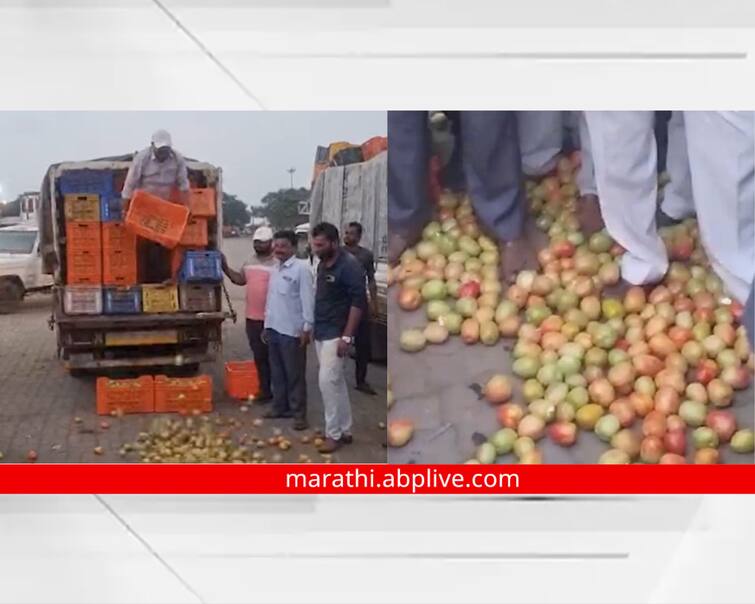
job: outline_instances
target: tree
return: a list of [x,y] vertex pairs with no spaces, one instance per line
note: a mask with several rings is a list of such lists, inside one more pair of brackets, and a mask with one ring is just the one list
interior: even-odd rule
[[223,217],[223,225],[233,226],[241,228],[247,225],[251,217],[251,213],[246,204],[235,195],[229,194],[224,192],[222,205]]
[[266,194],[261,201],[261,206],[253,206],[253,212],[255,216],[266,218],[275,229],[293,229],[296,225],[308,220],[308,216],[299,214],[299,202],[307,200],[310,194],[309,190],[304,188],[296,189],[283,189]]

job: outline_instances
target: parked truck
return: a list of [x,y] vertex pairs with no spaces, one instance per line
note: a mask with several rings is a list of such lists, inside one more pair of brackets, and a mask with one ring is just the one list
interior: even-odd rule
[[[190,373],[197,370],[200,363],[214,361],[222,343],[222,323],[226,318],[235,317],[232,310],[224,311],[222,283],[216,286],[212,310],[197,312],[183,310],[162,314],[67,314],[64,305],[66,286],[66,235],[63,206],[64,194],[59,184],[66,174],[85,171],[110,173],[116,183],[112,194],[116,200],[134,155],[125,155],[83,162],[69,162],[52,165],[44,176],[38,217],[42,270],[53,277],[53,305],[50,326],[56,331],[58,355],[65,367],[73,374],[94,370],[125,368],[178,366]],[[222,172],[220,168],[194,160],[187,160],[189,178],[193,187],[214,187],[216,200],[216,216],[208,219],[208,249],[221,249],[223,229],[222,220]]]
[[363,231],[361,245],[372,250],[376,261],[376,278],[378,293],[377,305],[378,313],[371,321],[372,337],[372,360],[385,360],[387,356],[386,346],[387,330],[387,152],[383,152],[368,161],[341,166],[328,167],[318,173],[313,186],[310,198],[310,225],[325,221],[334,223],[342,233],[349,222],[356,221],[362,223]]
[[53,284],[51,276],[43,273],[39,243],[37,223],[19,220],[14,224],[8,223],[0,226],[0,312],[11,312],[15,310],[26,295],[30,293],[49,289]]

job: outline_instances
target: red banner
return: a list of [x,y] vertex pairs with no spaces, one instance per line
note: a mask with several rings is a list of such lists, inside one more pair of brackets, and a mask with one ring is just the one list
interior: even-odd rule
[[311,464],[149,465],[111,464],[62,465],[52,464],[0,464],[0,492],[15,494],[198,494],[206,493],[249,494],[507,494],[515,495],[557,494],[755,494],[755,465],[453,465]]

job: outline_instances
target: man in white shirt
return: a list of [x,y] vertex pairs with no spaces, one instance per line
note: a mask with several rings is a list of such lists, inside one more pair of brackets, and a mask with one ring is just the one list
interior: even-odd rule
[[293,430],[305,430],[308,426],[306,415],[306,349],[311,340],[314,318],[314,290],[312,273],[307,262],[295,257],[296,245],[296,234],[292,231],[280,231],[275,234],[273,240],[274,253],[279,263],[277,269],[271,275],[267,293],[265,312],[264,333],[268,345],[272,383],[273,406],[264,416],[270,418],[294,418]]
[[[190,186],[187,166],[184,157],[173,149],[171,135],[165,130],[157,130],[152,136],[151,145],[135,155],[127,175],[121,195],[123,202],[123,215],[125,216],[131,199],[136,190],[142,190],[159,197],[171,204],[174,187],[179,191],[179,197],[176,201],[188,207]],[[148,283],[162,282],[174,278],[170,271],[171,264],[168,250],[156,243],[140,238],[138,250],[140,274],[140,281]]]

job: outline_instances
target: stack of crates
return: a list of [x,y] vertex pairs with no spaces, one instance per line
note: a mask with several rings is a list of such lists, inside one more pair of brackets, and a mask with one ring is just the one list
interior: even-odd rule
[[139,314],[142,309],[142,293],[138,281],[137,237],[128,230],[122,222],[106,220],[103,213],[102,232],[103,284],[104,308],[105,314]]
[[220,252],[207,250],[208,242],[208,222],[216,216],[216,191],[212,188],[191,188],[189,201],[191,214],[188,225],[180,244],[173,254],[173,269],[178,269],[179,279],[179,301],[181,310],[189,312],[211,312],[219,310],[221,297],[219,284],[223,281]]
[[68,171],[62,175],[59,182],[59,188],[63,198],[63,213],[65,226],[66,254],[66,287],[63,298],[64,311],[68,314],[102,314],[102,247],[100,213],[101,199],[112,194],[112,178],[110,174],[92,170]]
[[126,228],[120,191],[123,185],[118,183],[113,172],[102,170],[73,170],[65,172],[59,177],[58,188],[63,198],[63,210],[66,238],[66,286],[63,299],[65,314],[123,314],[189,312],[212,312],[220,309],[220,285],[222,281],[219,252],[206,250],[209,244],[209,222],[217,216],[216,192],[214,188],[191,188],[190,193],[190,215],[182,236],[172,255],[172,274],[179,274],[181,287],[160,285],[140,284],[138,253],[138,238],[133,228]]

